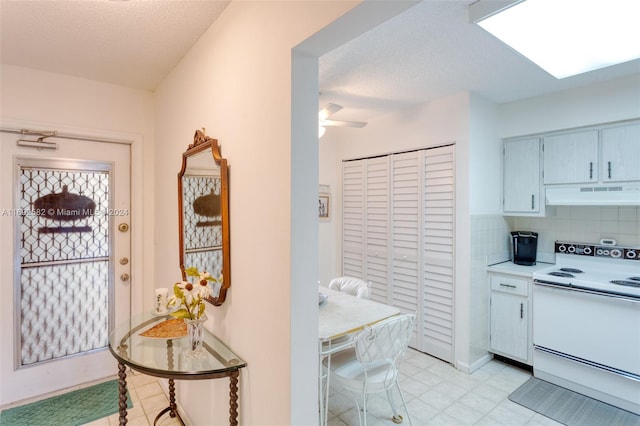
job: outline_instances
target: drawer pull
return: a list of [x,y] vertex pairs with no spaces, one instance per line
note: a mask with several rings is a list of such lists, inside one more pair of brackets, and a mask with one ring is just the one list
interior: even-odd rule
[[499,285],[502,287],[512,288],[514,289],[517,287],[514,285],[510,284],[500,283]]
[[520,318],[523,319],[523,303],[521,303],[520,306]]

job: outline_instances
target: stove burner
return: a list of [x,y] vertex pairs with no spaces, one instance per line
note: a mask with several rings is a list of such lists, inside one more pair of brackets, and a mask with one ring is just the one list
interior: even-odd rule
[[629,277],[628,280],[636,281],[640,281],[640,276],[631,276],[633,277]]
[[548,273],[548,275],[549,275],[561,277],[574,277],[574,275],[570,273],[557,271],[553,271]]
[[632,287],[636,287],[640,288],[640,282],[635,282],[624,280],[613,280],[609,283],[620,285]]
[[566,267],[564,268],[560,268],[560,271],[571,273],[582,273],[583,271],[579,269]]

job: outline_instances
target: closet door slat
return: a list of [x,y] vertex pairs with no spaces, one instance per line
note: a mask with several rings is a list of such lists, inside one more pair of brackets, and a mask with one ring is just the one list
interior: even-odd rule
[[365,160],[366,176],[365,206],[366,212],[365,226],[366,230],[366,258],[364,278],[370,285],[370,298],[383,303],[388,303],[389,298],[388,283],[390,274],[388,257],[389,223],[389,159],[384,157]]
[[424,191],[422,195],[424,200],[423,215],[423,268],[424,282],[423,305],[424,351],[446,361],[453,362],[454,312],[453,308],[454,292],[454,235],[455,189],[454,181],[455,169],[453,145],[424,151]]

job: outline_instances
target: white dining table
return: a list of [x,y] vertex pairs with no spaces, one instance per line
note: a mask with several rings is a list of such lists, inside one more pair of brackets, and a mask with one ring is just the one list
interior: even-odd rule
[[[327,421],[328,405],[330,362],[331,353],[344,349],[342,345],[330,346],[329,350],[326,345],[337,339],[357,332],[368,326],[401,313],[399,308],[381,303],[368,299],[361,298],[320,286],[318,291],[327,296],[326,302],[319,307],[319,378],[320,424],[325,426]],[[323,372],[323,361],[324,357],[328,357],[327,370]]]

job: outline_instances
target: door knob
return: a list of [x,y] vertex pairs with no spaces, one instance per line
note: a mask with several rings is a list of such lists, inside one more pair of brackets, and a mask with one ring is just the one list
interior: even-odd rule
[[122,257],[119,262],[120,262],[121,265],[127,265],[129,261],[130,260],[126,257]]
[[126,223],[122,223],[120,224],[119,224],[118,228],[121,232],[125,232],[128,231],[129,227],[130,226]]
[[121,281],[127,282],[130,278],[129,274],[125,273],[122,273],[120,277]]

